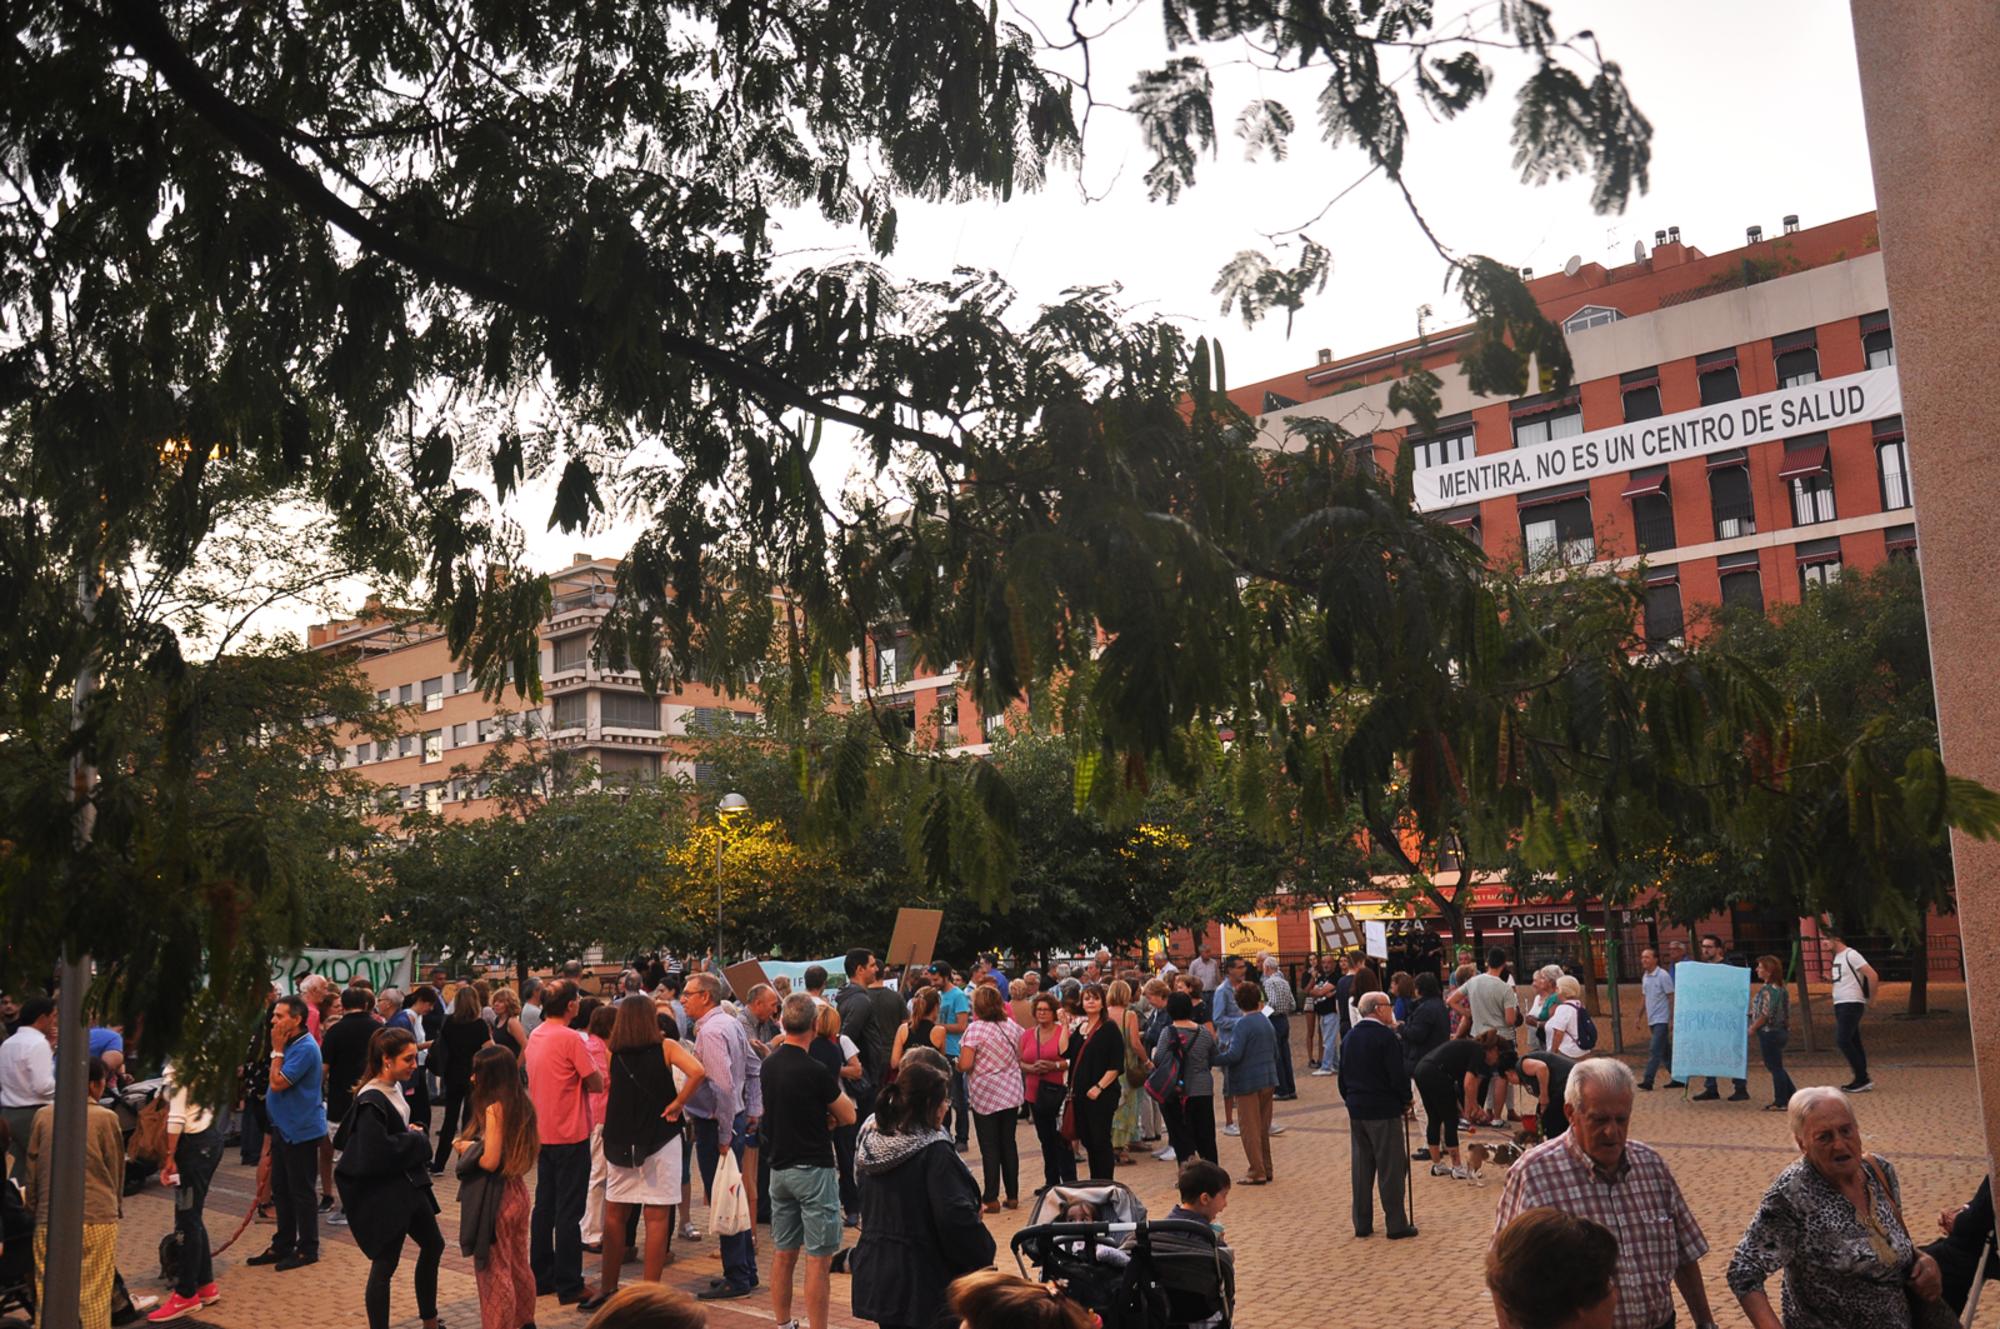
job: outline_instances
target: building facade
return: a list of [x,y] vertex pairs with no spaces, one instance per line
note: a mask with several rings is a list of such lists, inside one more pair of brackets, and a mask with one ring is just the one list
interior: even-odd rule
[[544,700],[531,704],[510,690],[496,700],[485,697],[467,671],[452,657],[442,631],[430,625],[402,623],[374,608],[353,619],[317,625],[308,630],[308,649],[351,658],[371,684],[383,709],[400,708],[399,735],[386,742],[346,736],[341,765],[360,769],[409,811],[423,806],[449,819],[479,817],[498,810],[477,770],[498,743],[513,735],[576,751],[611,779],[685,778],[703,783],[690,739],[756,715],[754,703],[693,684],[658,699],[647,696],[635,671],[592,660],[594,633],[611,608],[617,561],[578,554],[571,566],[553,575],[551,608],[539,631]]
[[[1283,447],[1288,417],[1332,418],[1385,470],[1412,448],[1419,506],[1466,531],[1498,562],[1645,567],[1647,639],[1659,645],[1680,641],[1704,611],[1726,604],[1768,606],[1797,600],[1815,585],[1917,550],[1879,237],[1872,212],[1709,255],[1664,231],[1648,256],[1615,268],[1573,261],[1563,273],[1530,278],[1529,289],[1544,314],[1563,328],[1576,372],[1570,389],[1509,400],[1471,393],[1455,360],[1469,328],[1335,360],[1231,391],[1232,400],[1258,416],[1272,447]],[[1389,388],[1418,364],[1439,376],[1442,411],[1436,428],[1422,433],[1387,409]]]

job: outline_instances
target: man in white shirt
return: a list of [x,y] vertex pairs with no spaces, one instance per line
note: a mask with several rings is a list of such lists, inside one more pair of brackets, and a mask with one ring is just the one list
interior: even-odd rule
[[9,1152],[11,1178],[25,1182],[27,1145],[35,1114],[42,1106],[54,1103],[56,1083],[54,1051],[57,1023],[56,1005],[52,998],[39,997],[22,1004],[17,1031],[0,1046],[0,1118],[5,1120],[12,1134]]
[[[1831,968],[1832,998],[1836,1020],[1836,1043],[1850,1064],[1854,1079],[1842,1088],[1849,1093],[1869,1092],[1873,1087],[1859,1030],[1862,1018],[1879,980],[1876,972],[1861,953],[1848,945],[1841,933],[1833,932],[1831,938],[1834,956]],[[11,1041],[0,1046],[2,1058]]]
[[1221,980],[1222,969],[1213,952],[1213,947],[1204,939],[1198,945],[1196,958],[1189,963],[1188,972],[1200,980],[1206,1001],[1212,1006],[1214,993]]

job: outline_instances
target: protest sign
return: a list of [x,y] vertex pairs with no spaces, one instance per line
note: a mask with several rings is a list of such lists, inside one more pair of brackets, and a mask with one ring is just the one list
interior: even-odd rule
[[1675,966],[1671,1070],[1673,1079],[1685,1081],[1699,1075],[1744,1078],[1747,1067],[1747,1037],[1750,970],[1725,964],[1683,961]]
[[320,974],[344,989],[356,975],[367,978],[376,992],[394,986],[407,989],[416,983],[417,957],[414,947],[370,950],[310,949],[272,959],[270,967],[272,983],[284,994],[297,993],[299,984],[309,975]]
[[898,911],[889,947],[881,957],[884,967],[922,968],[931,962],[941,926],[942,910],[904,907]]
[[1360,924],[1347,911],[1338,911],[1323,915],[1316,915],[1314,921],[1319,930],[1322,945],[1325,950],[1338,953],[1358,949],[1363,945],[1364,937]]
[[770,984],[764,964],[754,959],[725,967],[723,974],[736,1000],[740,1002],[748,999],[748,995],[757,986]]
[[1386,922],[1379,920],[1368,920],[1363,924],[1366,938],[1365,949],[1368,956],[1386,961],[1389,955],[1387,937]]

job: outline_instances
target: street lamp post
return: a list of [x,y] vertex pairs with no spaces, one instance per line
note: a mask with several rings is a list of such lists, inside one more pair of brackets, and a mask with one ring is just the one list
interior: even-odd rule
[[739,793],[730,792],[721,799],[717,808],[719,823],[716,856],[716,924],[715,963],[719,971],[723,964],[723,854],[725,838],[722,832],[730,822],[748,811],[750,806],[748,800]]

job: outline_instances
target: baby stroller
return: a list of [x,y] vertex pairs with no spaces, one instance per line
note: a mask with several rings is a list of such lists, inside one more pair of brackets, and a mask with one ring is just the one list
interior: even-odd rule
[[1147,1220],[1144,1205],[1128,1187],[1115,1182],[1086,1182],[1048,1187],[1038,1194],[1028,1225],[1013,1235],[1011,1246],[1024,1278],[1032,1261],[1037,1280],[1061,1285],[1064,1295],[1096,1314],[1104,1329],[1174,1329],[1181,1326],[1229,1326],[1233,1288],[1218,1236],[1210,1225],[1179,1220]]

